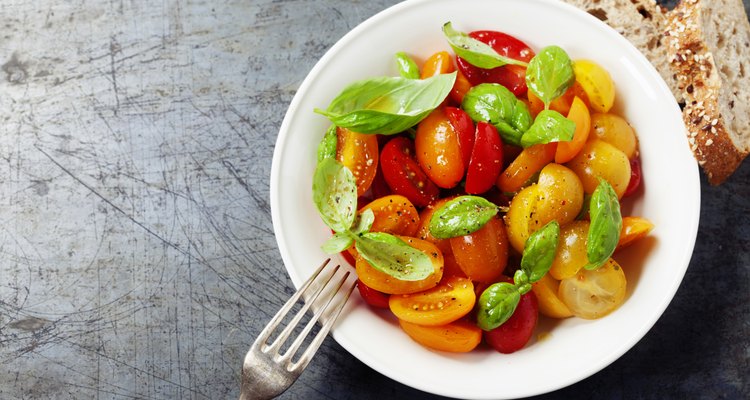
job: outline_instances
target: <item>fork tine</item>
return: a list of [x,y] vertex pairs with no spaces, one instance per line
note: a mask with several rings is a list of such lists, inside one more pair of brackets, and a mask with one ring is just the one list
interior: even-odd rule
[[314,291],[310,297],[310,298],[303,301],[303,305],[293,318],[276,338],[273,343],[261,350],[276,354],[292,333],[294,329],[298,326],[301,320],[307,313],[310,308],[324,291],[339,269],[341,265],[336,265],[328,276],[320,279],[316,279],[315,282],[322,281],[319,287],[316,288],[312,286],[304,288],[305,290],[301,290],[301,294],[304,299],[306,292],[309,289]]
[[[331,311],[328,319],[314,338],[297,362],[291,366],[290,371],[298,370],[304,370],[311,360],[313,356],[321,345],[325,338],[337,319],[347,302],[356,285],[356,280],[349,280],[348,287],[345,289],[343,297]],[[327,309],[332,300],[336,298],[336,294],[340,291],[341,287],[348,279],[350,272],[347,271],[342,282],[337,288],[334,294],[328,302],[325,307]],[[306,332],[303,336],[307,336]]]
[[[254,346],[265,344],[271,334],[278,326],[282,320],[308,289],[312,283],[318,277],[325,267],[332,259],[328,258],[318,268],[295,294],[290,298],[261,332],[253,345]],[[295,324],[289,324],[292,326]]]
[[[338,292],[349,276],[348,270],[343,276],[333,283],[330,281],[326,283],[326,287],[332,287],[328,293],[327,292],[328,299],[322,298],[324,303],[318,307],[314,314],[297,337],[292,344],[283,355],[284,356],[279,357],[279,361],[285,360],[290,361],[294,354],[304,341],[321,316],[329,307],[332,301],[335,299]],[[312,299],[310,303],[317,301],[317,295],[316,299]]]

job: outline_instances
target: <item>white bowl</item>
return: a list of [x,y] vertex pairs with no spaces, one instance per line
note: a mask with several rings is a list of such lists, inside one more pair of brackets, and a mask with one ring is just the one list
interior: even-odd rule
[[424,59],[438,50],[450,50],[440,28],[449,20],[457,30],[493,29],[514,35],[537,50],[552,43],[562,47],[575,59],[594,59],[611,73],[617,88],[616,112],[625,117],[639,134],[644,186],[641,196],[625,205],[627,214],[644,216],[656,224],[650,239],[636,243],[626,257],[619,258],[628,279],[629,291],[625,304],[609,316],[593,321],[571,318],[552,323],[542,321],[536,333],[550,332],[543,341],[535,339],[522,350],[505,356],[487,348],[460,355],[431,351],[412,341],[386,313],[376,313],[354,294],[332,335],[352,355],[377,371],[404,384],[430,393],[461,398],[494,399],[516,398],[544,393],[575,383],[599,371],[630,349],[653,326],[673,297],[686,271],[694,246],[699,219],[700,189],[697,165],[689,149],[678,106],[654,67],[625,39],[593,16],[566,4],[547,0],[415,0],[398,4],[370,18],[349,32],[322,57],[301,85],[283,121],[275,148],[271,176],[271,203],[273,223],[281,255],[294,285],[298,286],[326,256],[319,248],[331,233],[321,221],[312,202],[312,175],[316,162],[316,147],[330,122],[312,111],[315,107],[324,108],[349,82],[374,76],[397,75],[394,54],[400,50]]

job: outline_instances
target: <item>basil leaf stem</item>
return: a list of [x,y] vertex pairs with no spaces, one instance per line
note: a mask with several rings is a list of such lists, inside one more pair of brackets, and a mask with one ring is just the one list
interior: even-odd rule
[[572,63],[567,53],[561,48],[557,46],[549,46],[544,48],[532,58],[528,65],[526,73],[526,82],[530,91],[544,102],[546,110],[553,100],[559,97],[567,91],[574,82],[575,78]]
[[576,126],[574,121],[568,119],[555,110],[542,110],[537,116],[531,126],[522,136],[519,143],[525,148],[537,144],[544,144],[552,142],[571,141],[574,135]]
[[386,135],[398,133],[414,126],[442,103],[452,89],[456,76],[456,71],[449,74],[441,74],[425,79],[409,79],[401,77],[381,77],[368,79],[356,82],[346,87],[330,104],[326,110],[314,109],[318,113],[324,115],[336,125],[360,133],[368,134],[375,133]]
[[606,262],[614,252],[618,243],[622,227],[622,219],[619,200],[612,186],[605,180],[600,178],[599,184],[592,194],[589,208],[590,220],[590,224],[587,241],[587,256],[589,263],[584,267],[590,270],[598,268]]
[[485,121],[495,126],[498,130],[504,142],[520,146],[522,135],[531,127],[531,116],[525,103],[517,98],[512,92],[500,84],[484,83],[473,87],[466,94],[462,102],[462,107],[474,122]]
[[400,76],[404,78],[411,79],[420,79],[420,74],[419,69],[415,61],[404,52],[398,52],[395,56],[399,71]]
[[491,202],[481,197],[468,195],[466,196],[460,196],[447,202],[435,211],[429,222],[430,233],[435,237],[439,239],[444,239],[466,235],[473,233],[480,229],[491,219],[497,214],[498,208]]
[[522,61],[503,56],[498,53],[490,46],[480,41],[469,36],[468,34],[455,30],[452,26],[451,22],[448,22],[443,25],[443,32],[449,44],[456,54],[458,56],[462,58],[472,65],[485,69],[490,69],[509,64],[527,66],[528,64]]

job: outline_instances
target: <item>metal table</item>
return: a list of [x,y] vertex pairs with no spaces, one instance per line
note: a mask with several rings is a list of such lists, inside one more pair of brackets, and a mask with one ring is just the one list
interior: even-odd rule
[[[275,243],[269,208],[269,177],[272,154],[280,122],[297,87],[318,58],[350,28],[397,1],[301,1],[243,0],[93,1],[5,0],[0,6],[0,306],[0,398],[216,399],[237,397],[241,359],[264,324],[293,291]],[[587,380],[539,399],[596,398],[750,398],[750,163],[745,163],[725,185],[711,188],[702,177],[702,215],[697,246],[685,280],[668,310],[646,337],[619,360]],[[380,376],[328,338],[309,368],[283,398],[328,399],[436,398]]]

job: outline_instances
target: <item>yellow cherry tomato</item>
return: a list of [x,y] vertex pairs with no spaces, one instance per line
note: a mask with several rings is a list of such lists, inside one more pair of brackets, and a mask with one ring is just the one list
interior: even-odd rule
[[620,306],[624,300],[626,292],[626,279],[621,267],[611,258],[599,268],[594,270],[581,269],[575,276],[562,280],[558,292],[559,297],[575,316],[586,319],[597,319],[609,314]]
[[539,309],[539,312],[544,315],[553,318],[566,318],[573,315],[566,305],[558,298],[558,291],[560,282],[551,277],[549,274],[545,274],[540,280],[532,284],[532,289],[537,297]]
[[625,153],[628,159],[632,159],[636,154],[637,146],[637,138],[634,130],[625,119],[614,114],[606,113],[596,113],[591,116],[591,134],[592,138],[597,138],[613,145]]
[[549,273],[553,278],[559,280],[568,278],[575,275],[582,268],[588,263],[586,243],[590,224],[588,221],[574,221],[561,228],[557,250],[551,267]]
[[595,190],[599,183],[599,178],[602,178],[612,185],[618,197],[621,199],[627,188],[631,177],[631,168],[630,163],[626,155],[622,151],[610,144],[598,139],[594,139],[587,142],[576,157],[565,165],[576,173],[582,182],[585,193],[591,194]]
[[587,60],[578,60],[573,63],[573,67],[576,81],[580,84],[587,96],[592,109],[596,112],[607,112],[613,107],[615,96],[615,88],[614,83],[608,71],[593,61]]

